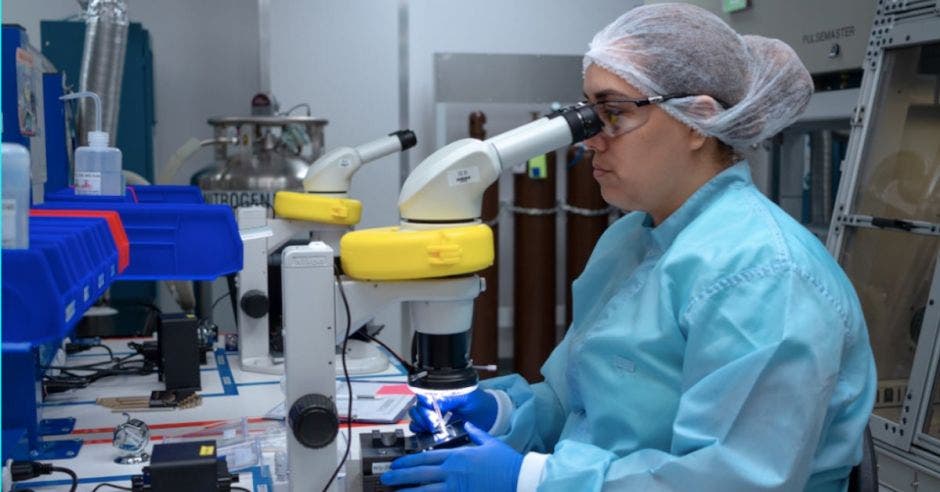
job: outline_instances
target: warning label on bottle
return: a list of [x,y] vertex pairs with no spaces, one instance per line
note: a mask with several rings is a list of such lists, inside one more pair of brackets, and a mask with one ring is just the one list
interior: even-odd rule
[[96,171],[90,172],[77,172],[75,174],[75,191],[76,195],[101,195],[101,172]]

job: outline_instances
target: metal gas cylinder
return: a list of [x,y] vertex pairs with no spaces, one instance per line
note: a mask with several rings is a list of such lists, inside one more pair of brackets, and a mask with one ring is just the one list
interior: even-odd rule
[[323,129],[329,123],[326,119],[309,116],[267,115],[218,117],[207,120],[214,130],[215,165],[198,172],[193,178],[202,190],[207,203],[229,205],[235,208],[242,206],[262,205],[270,208],[273,204],[274,192],[283,190],[300,191],[308,168],[323,152],[324,140]]

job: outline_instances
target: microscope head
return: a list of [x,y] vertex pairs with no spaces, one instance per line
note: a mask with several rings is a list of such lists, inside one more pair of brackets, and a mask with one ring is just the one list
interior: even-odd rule
[[601,131],[602,124],[593,106],[581,103],[558,110],[539,119],[486,140],[466,139],[459,140],[439,149],[424,160],[411,172],[403,185],[399,198],[399,208],[403,228],[418,224],[446,227],[480,221],[483,194],[490,185],[497,180],[500,174],[533,157],[591,137]]

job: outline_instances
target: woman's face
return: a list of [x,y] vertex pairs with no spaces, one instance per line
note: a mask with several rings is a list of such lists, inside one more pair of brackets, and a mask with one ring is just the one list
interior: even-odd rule
[[[646,121],[640,126],[613,138],[602,132],[584,142],[594,152],[593,175],[598,182],[605,201],[624,210],[649,212],[657,225],[670,215],[697,187],[690,190],[689,173],[694,170],[693,153],[701,147],[702,137],[664,112],[655,104],[633,109],[648,112],[640,118]],[[584,93],[590,102],[597,102],[646,98],[638,90],[611,72],[592,64],[586,71],[583,84]]]

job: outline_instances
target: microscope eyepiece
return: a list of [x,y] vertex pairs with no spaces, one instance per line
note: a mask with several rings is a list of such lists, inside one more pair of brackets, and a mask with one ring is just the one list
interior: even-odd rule
[[582,102],[557,110],[548,116],[552,118],[560,116],[564,117],[570,128],[572,137],[572,143],[577,143],[592,137],[602,130],[603,125],[593,106]]
[[395,136],[399,139],[401,146],[402,151],[409,149],[413,147],[417,144],[417,140],[416,136],[412,130],[405,129],[407,130],[399,130],[391,133],[387,136]]

